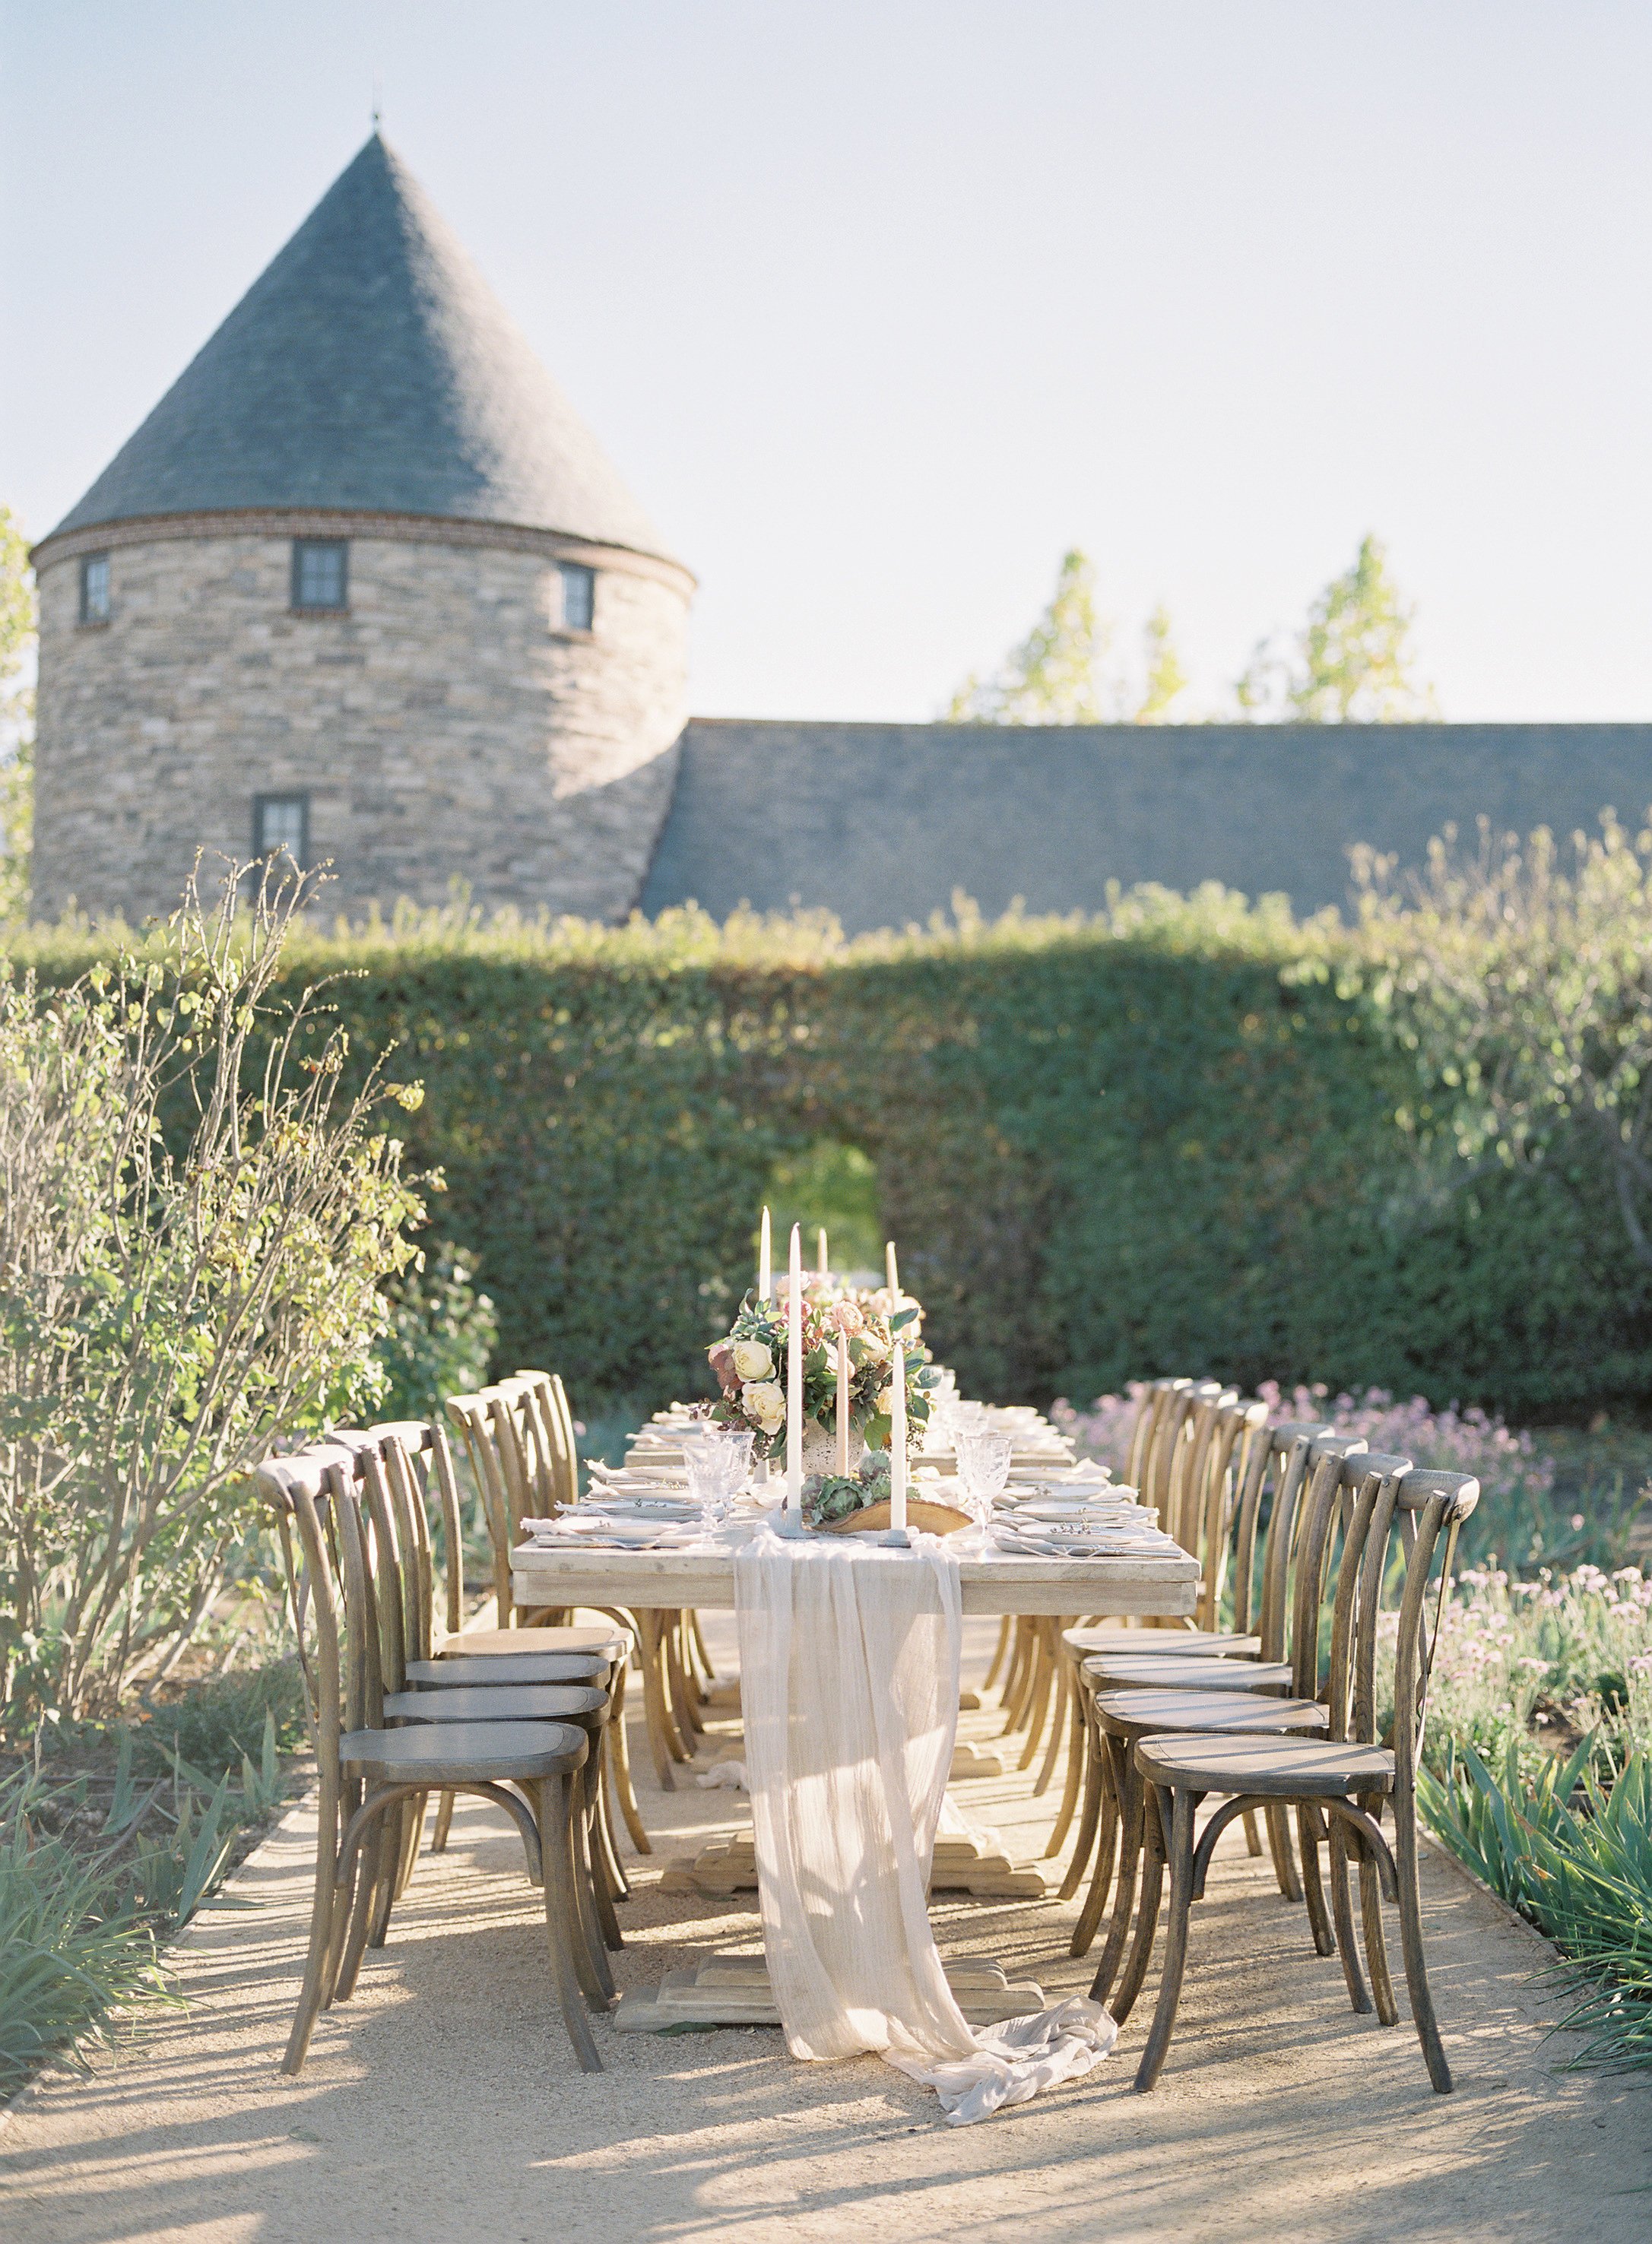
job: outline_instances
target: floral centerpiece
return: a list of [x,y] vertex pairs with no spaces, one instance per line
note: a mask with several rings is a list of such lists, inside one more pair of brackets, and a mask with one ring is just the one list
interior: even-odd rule
[[[904,1347],[907,1424],[914,1438],[930,1416],[929,1390],[938,1382],[919,1335],[921,1308],[908,1297],[850,1288],[817,1276],[805,1280],[802,1320],[803,1431],[806,1457],[830,1457],[836,1439],[839,1336],[847,1341],[851,1463],[869,1448],[887,1449],[890,1436],[892,1355],[897,1341]],[[713,1421],[755,1433],[754,1455],[772,1460],[784,1457],[786,1428],[786,1281],[782,1278],[774,1296],[762,1301],[748,1294],[728,1334],[708,1351],[721,1394],[711,1412]]]

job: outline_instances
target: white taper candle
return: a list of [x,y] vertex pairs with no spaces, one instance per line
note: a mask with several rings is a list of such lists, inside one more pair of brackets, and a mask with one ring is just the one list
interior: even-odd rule
[[820,1276],[824,1277],[829,1274],[828,1243],[828,1234],[824,1227],[821,1227],[817,1233],[817,1272]]
[[800,1511],[802,1500],[802,1294],[800,1226],[793,1224],[790,1239],[788,1310],[787,1418],[787,1476],[786,1506],[789,1511]]
[[758,1297],[760,1301],[768,1301],[773,1293],[772,1269],[771,1227],[769,1208],[766,1206],[762,1210],[758,1274]]
[[891,1450],[890,1529],[899,1531],[906,1527],[907,1469],[907,1439],[904,1353],[904,1346],[897,1341],[893,1350],[890,1446]]
[[848,1336],[840,1331],[837,1341],[836,1380],[836,1468],[839,1475],[847,1476],[849,1469],[850,1402],[850,1375]]
[[895,1244],[892,1240],[885,1243],[886,1284],[890,1295],[898,1302],[899,1297],[899,1282]]

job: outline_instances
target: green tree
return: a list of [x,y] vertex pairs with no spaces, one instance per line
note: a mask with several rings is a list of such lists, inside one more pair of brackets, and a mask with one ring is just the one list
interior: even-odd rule
[[1235,691],[1240,716],[1248,721],[1325,723],[1413,721],[1439,714],[1432,689],[1417,679],[1410,637],[1416,610],[1404,603],[1388,568],[1385,549],[1373,535],[1366,535],[1350,569],[1330,581],[1312,605],[1301,633],[1283,647],[1276,638],[1261,640]]
[[1099,673],[1111,635],[1096,612],[1093,566],[1083,551],[1073,548],[1062,559],[1053,600],[1026,639],[1010,653],[996,673],[985,680],[972,673],[952,697],[943,715],[951,722],[1003,725],[1074,725],[1103,722]]
[[37,616],[34,579],[28,562],[29,544],[10,510],[0,504],[0,923],[25,916],[27,906],[33,792],[33,693],[17,682],[35,645]]
[[1132,713],[1131,721],[1145,724],[1168,722],[1173,705],[1185,691],[1189,682],[1174,640],[1170,616],[1161,602],[1150,615],[1144,630],[1145,684],[1141,700]]

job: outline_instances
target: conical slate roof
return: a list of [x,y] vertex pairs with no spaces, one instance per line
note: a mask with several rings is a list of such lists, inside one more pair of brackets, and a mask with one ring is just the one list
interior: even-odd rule
[[522,525],[661,555],[659,535],[418,183],[376,132],[55,533],[142,517],[247,509],[338,509]]

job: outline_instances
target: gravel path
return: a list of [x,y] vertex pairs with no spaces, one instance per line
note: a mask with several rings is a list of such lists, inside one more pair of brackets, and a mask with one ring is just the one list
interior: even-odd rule
[[[687,2239],[759,2244],[1124,2244],[1171,2234],[1191,2244],[1468,2240],[1642,2244],[1652,2233],[1652,2082],[1561,2071],[1571,2045],[1547,2033],[1562,2003],[1532,1978],[1549,1951],[1445,1862],[1425,1865],[1435,1991],[1459,2091],[1433,2097],[1408,2024],[1389,2031],[1348,2011],[1337,1964],[1312,1955],[1301,1913],[1282,1903],[1236,1834],[1222,1847],[1195,1926],[1179,2033],[1159,2091],[1141,2099],[1128,2092],[1148,2009],[1128,2021],[1121,2054],[1083,2083],[968,2131],[944,2127],[928,2095],[873,2058],[825,2068],[792,2063],[776,2031],[600,2037],[611,2071],[591,2079],[577,2072],[548,1998],[540,1918],[502,1818],[472,1802],[460,1807],[449,1855],[425,1858],[355,2001],[321,2021],[304,2075],[291,2082],[276,2072],[302,1958],[314,1826],[296,1809],[241,1869],[232,1890],[248,1909],[207,1912],[176,1953],[191,2008],[159,2018],[90,2084],[54,2078],[18,2110],[0,2138],[0,2234],[20,2244],[609,2244]],[[938,1899],[933,1912],[944,1948],[995,1955],[1052,1992],[1080,1990],[1088,1973],[1066,1956],[1071,1908]],[[757,1944],[748,1907],[652,1892],[643,1862],[616,1976],[645,1987],[696,1947]],[[965,1813],[1002,1831],[1022,1858],[1037,1855],[1050,1816],[1016,1776],[958,1786]],[[741,1819],[740,1796],[693,1788],[642,1795],[651,1829],[690,1838]],[[965,1715],[964,1734],[985,1740],[994,1722]]]

